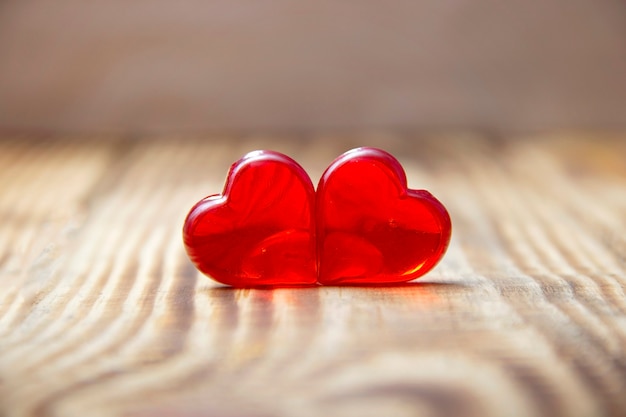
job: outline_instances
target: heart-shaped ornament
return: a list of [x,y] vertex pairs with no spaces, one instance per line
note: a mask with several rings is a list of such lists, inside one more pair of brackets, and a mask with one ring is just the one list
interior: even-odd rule
[[271,151],[255,151],[248,154],[231,166],[222,195],[209,196],[197,203],[188,214],[183,229],[183,239],[189,257],[200,271],[222,283],[237,287],[282,286],[314,285],[317,280],[314,210],[315,192],[310,178],[300,165],[285,155]]
[[306,172],[292,159],[280,153],[269,151],[257,151],[249,153],[231,166],[223,193],[207,197],[195,205],[188,215],[183,228],[184,243],[189,256],[200,271],[220,282],[237,287],[284,286],[312,285],[317,282],[326,285],[370,285],[399,283],[412,280],[431,270],[442,257],[449,243],[451,232],[450,218],[444,206],[427,191],[408,189],[405,173],[398,161],[387,152],[373,148],[357,148],[338,157],[323,174],[316,193]]
[[363,285],[397,283],[409,281],[421,276],[433,268],[445,253],[451,237],[451,221],[445,207],[427,191],[408,189],[406,175],[400,163],[389,153],[375,148],[358,148],[347,152],[336,159],[325,171],[318,185],[316,196],[316,216],[318,255],[319,262],[318,281],[325,285]]

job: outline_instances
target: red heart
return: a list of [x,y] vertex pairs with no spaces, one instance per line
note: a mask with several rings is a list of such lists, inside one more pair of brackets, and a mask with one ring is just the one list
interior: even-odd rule
[[188,215],[183,230],[184,242],[190,258],[202,272],[225,284],[241,287],[311,285],[317,282],[327,285],[348,284],[380,284],[406,282],[421,276],[434,267],[443,255],[450,241],[451,227],[449,215],[441,203],[426,191],[408,189],[405,174],[397,159],[382,150],[371,148],[357,148],[338,157],[323,174],[316,194],[310,179],[304,170],[289,157],[273,151],[257,151],[249,153],[231,166],[223,193],[207,197],[194,206]]
[[426,273],[436,265],[443,255],[449,243],[451,232],[450,218],[444,206],[427,191],[408,189],[405,172],[399,162],[389,153],[373,148],[357,148],[340,156],[327,168],[318,185],[316,201],[317,244],[319,260],[318,282],[325,285],[350,284],[379,284],[404,282],[412,280]]
[[237,287],[313,285],[317,281],[313,214],[315,193],[312,182],[302,167],[289,157],[273,151],[256,151],[248,154],[231,166],[223,194],[209,196],[197,203],[188,214],[183,230],[184,243],[189,257],[199,270],[220,282]]

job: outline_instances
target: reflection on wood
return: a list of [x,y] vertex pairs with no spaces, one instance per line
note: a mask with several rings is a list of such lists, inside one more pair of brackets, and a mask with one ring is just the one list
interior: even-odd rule
[[[623,137],[562,135],[519,141],[495,140],[478,137],[423,138],[363,135],[297,141],[263,138],[163,141],[119,141],[29,140],[7,137],[0,144],[0,357],[0,415],[5,416],[410,416],[613,416],[626,415],[626,272],[626,142]],[[406,168],[410,187],[430,189],[449,209],[453,222],[453,237],[449,252],[438,267],[420,280],[406,285],[376,288],[321,287],[304,289],[240,290],[223,287],[198,274],[187,259],[181,241],[181,225],[188,209],[201,197],[220,190],[229,164],[250,149],[271,148],[291,155],[310,172],[314,182],[333,157],[355,145],[380,146],[397,155]]]

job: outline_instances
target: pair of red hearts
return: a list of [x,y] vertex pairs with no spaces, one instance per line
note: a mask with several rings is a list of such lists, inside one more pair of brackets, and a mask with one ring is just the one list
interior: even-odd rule
[[183,229],[183,237],[188,255],[200,271],[220,282],[237,287],[324,285],[367,285],[399,283],[412,280],[424,274],[434,267],[443,255],[449,243],[451,232],[450,218],[444,206],[427,191],[408,189],[405,172],[399,162],[390,154],[379,149],[363,147],[351,150],[337,158],[324,172],[316,192],[309,177],[302,167],[289,157],[273,151],[256,151],[249,153],[231,166],[222,195],[209,196],[197,203],[188,214]]

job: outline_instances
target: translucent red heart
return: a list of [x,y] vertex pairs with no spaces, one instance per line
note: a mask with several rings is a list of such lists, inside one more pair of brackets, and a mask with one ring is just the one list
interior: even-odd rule
[[188,214],[183,229],[183,238],[188,255],[198,269],[219,282],[236,287],[272,287],[316,285],[375,285],[401,283],[420,277],[436,265],[447,249],[451,233],[450,218],[444,206],[427,191],[408,189],[405,172],[399,162],[387,152],[373,148],[356,148],[340,156],[325,170],[315,192],[312,182],[302,167],[289,157],[273,151],[257,151],[249,153],[231,166],[222,194],[209,196],[197,203]]

